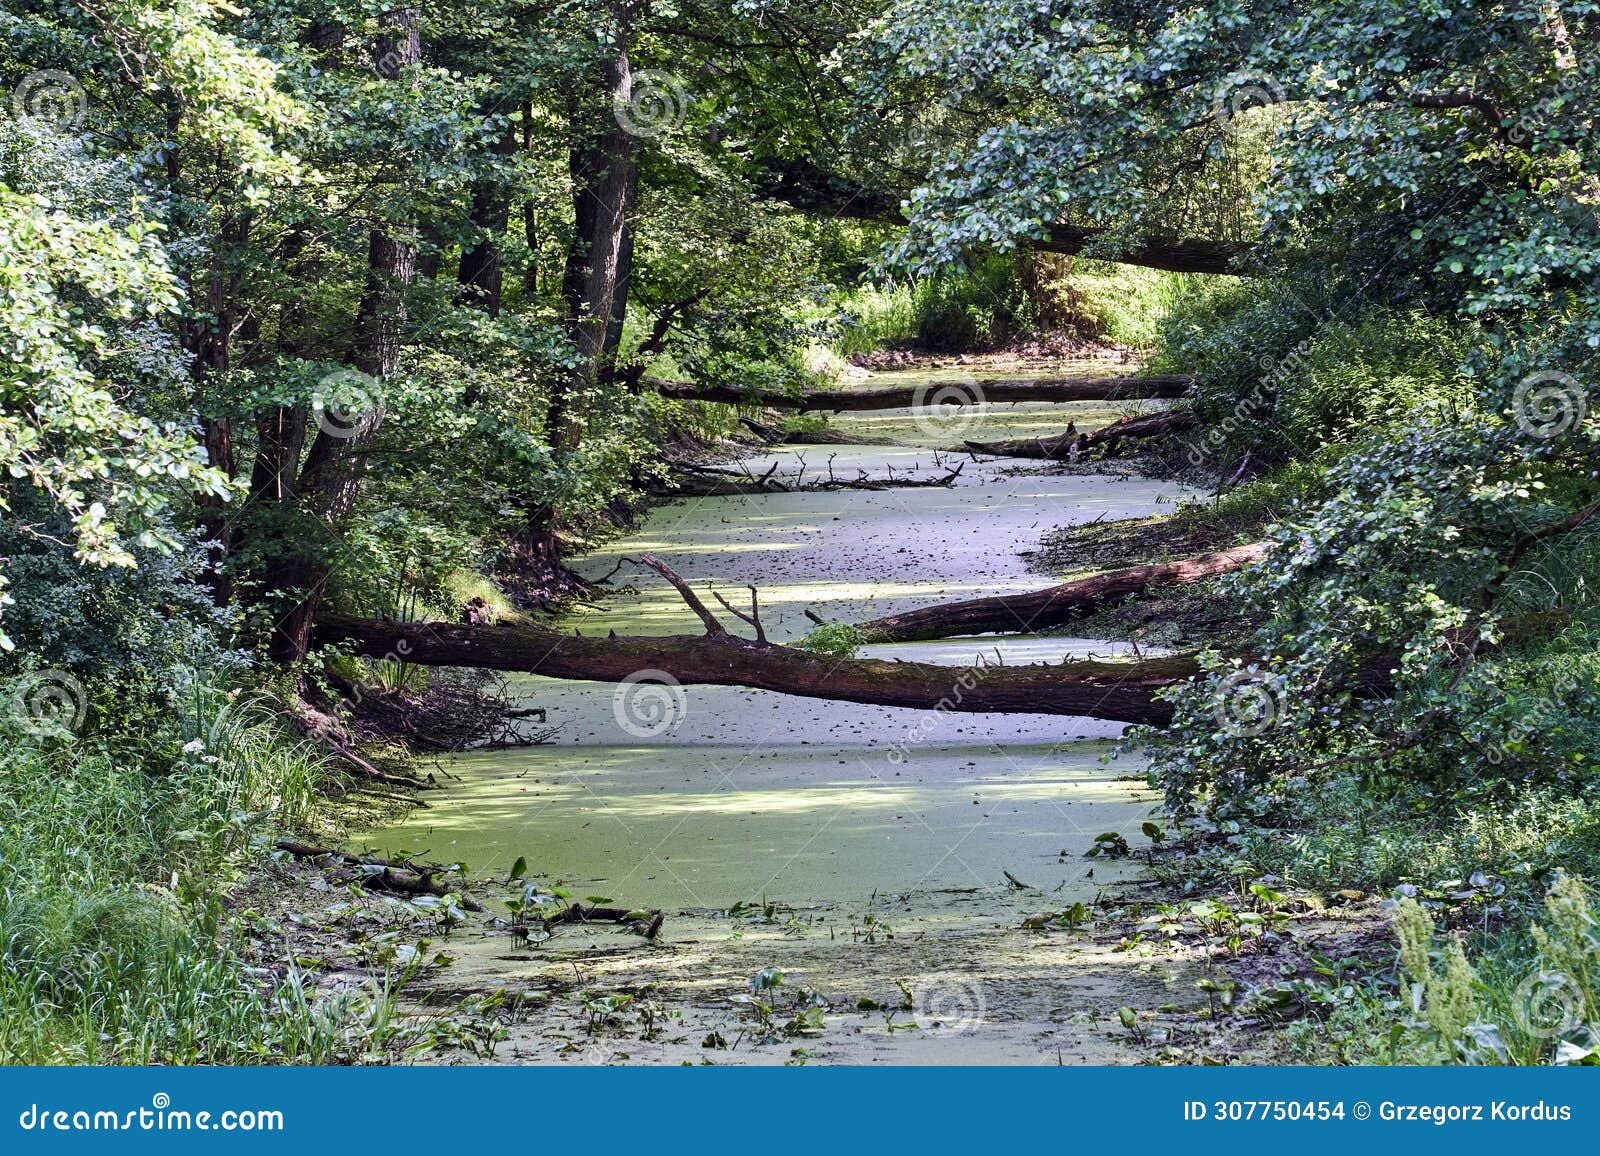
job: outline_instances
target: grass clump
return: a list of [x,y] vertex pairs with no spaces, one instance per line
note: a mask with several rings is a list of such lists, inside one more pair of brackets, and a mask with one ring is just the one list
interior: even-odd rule
[[229,944],[232,936],[225,896],[268,831],[306,818],[322,768],[309,748],[286,741],[261,704],[203,688],[195,691],[175,732],[133,754],[90,749],[75,743],[13,743],[0,751],[0,1062],[11,1064],[347,1062],[379,1051],[392,1006],[384,989],[318,994],[292,966],[284,980],[262,979]]

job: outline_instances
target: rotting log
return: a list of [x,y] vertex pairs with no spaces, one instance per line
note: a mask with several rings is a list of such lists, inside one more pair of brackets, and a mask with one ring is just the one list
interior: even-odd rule
[[[360,855],[335,849],[319,847],[284,838],[276,840],[274,847],[298,859],[328,859],[357,869],[360,873],[355,881],[365,888],[405,894],[441,897],[453,893],[438,881],[438,876],[455,868],[444,866],[426,866],[407,860],[392,860]],[[483,907],[469,896],[456,892],[461,908],[476,912],[484,911]]]
[[654,496],[672,498],[718,496],[742,496],[773,493],[852,491],[880,491],[909,488],[952,487],[962,472],[964,461],[941,475],[918,477],[908,472],[898,477],[871,477],[863,471],[851,478],[830,475],[812,480],[776,478],[771,470],[764,476],[707,470],[676,475],[664,486],[651,491]]
[[992,633],[1019,633],[1059,626],[1095,610],[1160,585],[1185,585],[1238,570],[1264,557],[1267,544],[1258,542],[1166,563],[1149,564],[1115,570],[1036,591],[945,603],[862,622],[858,628],[872,641],[914,641]]
[[1198,416],[1191,408],[1183,407],[1121,420],[1089,433],[1080,433],[1070,423],[1066,431],[1052,436],[991,442],[965,441],[965,448],[975,453],[998,456],[1060,460],[1072,459],[1095,450],[1103,450],[1108,454],[1115,453],[1124,439],[1139,439],[1165,436],[1186,430],[1198,424]]
[[791,392],[740,388],[652,378],[643,378],[643,384],[663,396],[679,400],[768,407],[777,410],[842,412],[905,408],[928,405],[964,405],[990,403],[1103,401],[1182,398],[1193,384],[1192,376],[1181,374],[1153,374],[1086,378],[941,381],[933,379],[916,385],[836,390],[816,389]]
[[600,638],[570,635],[525,625],[472,626],[453,623],[410,623],[329,615],[319,619],[316,635],[319,645],[353,646],[357,654],[372,657],[395,656],[420,665],[465,666],[532,673],[558,678],[620,683],[647,671],[661,673],[681,684],[740,686],[801,696],[867,704],[976,713],[1025,713],[1084,716],[1122,722],[1163,724],[1171,720],[1171,706],[1155,698],[1157,692],[1199,672],[1193,657],[1181,656],[1133,662],[1086,659],[1052,664],[960,667],[876,659],[837,659],[723,633],[686,636]]
[[668,580],[705,626],[705,634],[656,637],[588,637],[524,625],[483,626],[452,623],[411,623],[328,614],[317,622],[317,644],[353,647],[359,656],[400,658],[410,663],[519,671],[559,678],[619,683],[638,680],[641,674],[679,684],[743,686],[800,696],[866,704],[973,713],[1026,713],[1094,717],[1118,722],[1164,724],[1172,718],[1172,706],[1156,697],[1160,690],[1193,677],[1199,668],[1193,656],[1175,656],[1134,662],[1082,659],[1058,664],[949,666],[868,658],[840,659],[730,634],[683,578],[658,559],[648,554],[640,560]]

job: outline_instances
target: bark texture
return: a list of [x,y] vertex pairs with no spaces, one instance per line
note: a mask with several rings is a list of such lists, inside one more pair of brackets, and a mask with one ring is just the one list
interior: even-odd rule
[[1117,452],[1123,440],[1167,436],[1199,425],[1198,415],[1190,408],[1178,408],[1119,421],[1090,433],[1079,433],[1072,424],[1063,433],[1046,438],[1018,439],[991,442],[965,441],[966,448],[974,452],[999,456],[1064,460],[1095,450],[1104,450],[1108,455]]
[[714,631],[698,636],[590,638],[523,626],[475,626],[446,623],[408,623],[327,615],[316,624],[317,644],[353,646],[360,656],[401,658],[414,663],[525,672],[559,678],[620,683],[647,671],[665,673],[678,683],[751,687],[804,697],[968,713],[1020,713],[1086,716],[1121,722],[1163,724],[1171,720],[1171,706],[1155,698],[1159,690],[1192,677],[1199,670],[1192,657],[1180,656],[1136,662],[1078,660],[1056,665],[956,667],[875,659],[836,659]]
[[871,620],[859,626],[873,641],[913,641],[993,633],[1020,633],[1060,626],[1102,607],[1142,593],[1155,586],[1191,584],[1247,567],[1265,555],[1266,545],[1259,542],[1168,563],[1149,564],[1120,569],[1033,592],[946,603]]

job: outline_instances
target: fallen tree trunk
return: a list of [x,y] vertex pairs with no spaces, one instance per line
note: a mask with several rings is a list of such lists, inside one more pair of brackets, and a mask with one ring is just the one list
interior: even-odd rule
[[1085,716],[1123,722],[1161,724],[1171,720],[1171,706],[1154,698],[1157,691],[1196,675],[1199,667],[1188,655],[1135,662],[1076,660],[1057,665],[955,667],[874,659],[839,660],[729,635],[604,638],[570,636],[527,626],[470,626],[447,623],[407,623],[329,615],[317,622],[318,645],[353,645],[357,653],[368,657],[397,656],[422,665],[464,666],[533,673],[560,678],[619,683],[656,671],[679,684],[744,686],[800,696],[879,705],[978,713],[1026,713]]
[[965,441],[964,446],[972,452],[999,456],[1067,460],[1100,448],[1108,454],[1116,452],[1122,440],[1166,436],[1198,425],[1198,414],[1186,407],[1125,419],[1089,433],[1079,433],[1072,424],[1063,433],[1046,438],[1018,439],[991,442]]
[[785,444],[796,445],[849,445],[878,446],[895,444],[890,437],[861,434],[847,430],[825,429],[801,430],[789,433],[782,439]]
[[[703,636],[592,638],[522,625],[479,626],[450,623],[410,623],[329,615],[317,621],[317,644],[353,646],[358,655],[430,665],[477,667],[535,673],[558,678],[675,687],[684,684],[744,686],[800,696],[869,704],[972,713],[1023,713],[1086,716],[1121,722],[1163,724],[1171,720],[1172,706],[1155,698],[1158,691],[1199,673],[1194,657],[1178,656],[1135,662],[1084,659],[1049,665],[956,667],[875,659],[839,659],[730,634],[680,576],[650,554],[641,561],[665,576],[706,626]],[[759,626],[759,612],[753,604],[749,620]]]
[[942,604],[867,621],[858,628],[873,641],[914,641],[992,633],[1018,633],[1056,627],[1112,603],[1159,585],[1184,585],[1241,569],[1265,556],[1266,544],[1257,542],[1169,563],[1150,564],[1116,570],[1037,591]]
[[878,491],[908,488],[951,487],[961,474],[963,463],[941,475],[919,478],[907,473],[899,477],[871,477],[862,472],[854,479],[830,476],[808,482],[798,479],[773,478],[771,470],[764,476],[709,470],[675,476],[667,486],[651,491],[655,496],[666,497],[738,496],[774,493],[849,491]]
[[816,411],[860,411],[942,405],[964,405],[990,403],[1102,401],[1184,397],[1194,380],[1184,373],[1139,376],[1127,375],[1099,378],[1027,379],[956,382],[927,382],[912,386],[839,390],[805,390],[794,392],[751,390],[645,377],[642,383],[664,396],[680,400],[758,406],[781,410]]
[[[358,874],[353,881],[365,888],[381,890],[410,895],[444,896],[452,893],[436,877],[456,868],[443,866],[422,866],[408,860],[400,861],[358,855],[335,849],[318,847],[285,838],[276,840],[274,847],[298,858],[326,858],[357,869]],[[455,892],[462,908],[476,912],[484,911],[482,905],[461,892]]]

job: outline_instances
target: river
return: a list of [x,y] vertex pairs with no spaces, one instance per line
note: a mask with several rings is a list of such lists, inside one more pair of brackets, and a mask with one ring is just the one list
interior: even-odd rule
[[[731,1042],[748,1034],[735,995],[747,976],[772,965],[844,1006],[893,1002],[902,981],[914,994],[901,1018],[919,1026],[901,1031],[882,1009],[856,1009],[854,1030],[798,1042],[823,1060],[1036,1061],[1065,1046],[1096,1059],[1099,1031],[1070,1031],[1059,1000],[1076,984],[1087,993],[1121,982],[1131,963],[1057,937],[1048,949],[1015,927],[1024,915],[1091,901],[1102,887],[1137,873],[1131,862],[1084,857],[1099,833],[1118,831],[1136,848],[1155,805],[1132,761],[1105,763],[1122,724],[1044,715],[980,715],[862,706],[728,687],[593,684],[524,676],[513,685],[559,729],[548,745],[450,759],[451,782],[397,827],[366,835],[366,845],[465,863],[474,875],[503,877],[519,857],[532,875],[570,893],[668,913],[660,943],[587,927],[520,954],[489,932],[462,963],[476,983],[549,980],[571,968],[616,991],[649,983],[695,1027],[673,1045],[661,1038],[615,1046],[551,1022],[515,1035],[515,1058],[778,1060],[797,1045],[700,1049],[703,1027]],[[1165,513],[1185,492],[1176,484],[1136,477],[1055,474],[1034,461],[968,461],[952,487],[697,498],[660,505],[634,530],[575,564],[591,579],[617,571],[605,607],[572,614],[562,626],[591,634],[697,634],[701,625],[663,578],[620,560],[653,552],[681,573],[733,630],[747,630],[710,599],[713,589],[744,610],[753,584],[772,640],[793,641],[813,628],[805,612],[847,623],[942,601],[1036,588],[1050,580],[1030,571],[1023,553],[1057,525]],[[751,472],[807,473],[929,476],[954,464],[930,445],[1061,429],[1068,415],[1105,421],[1103,405],[1008,406],[994,413],[915,421],[904,411],[844,417],[832,424],[909,444],[789,447],[747,460]],[[1000,637],[864,647],[863,654],[964,666],[1121,653],[1117,644],[1065,637]]]

